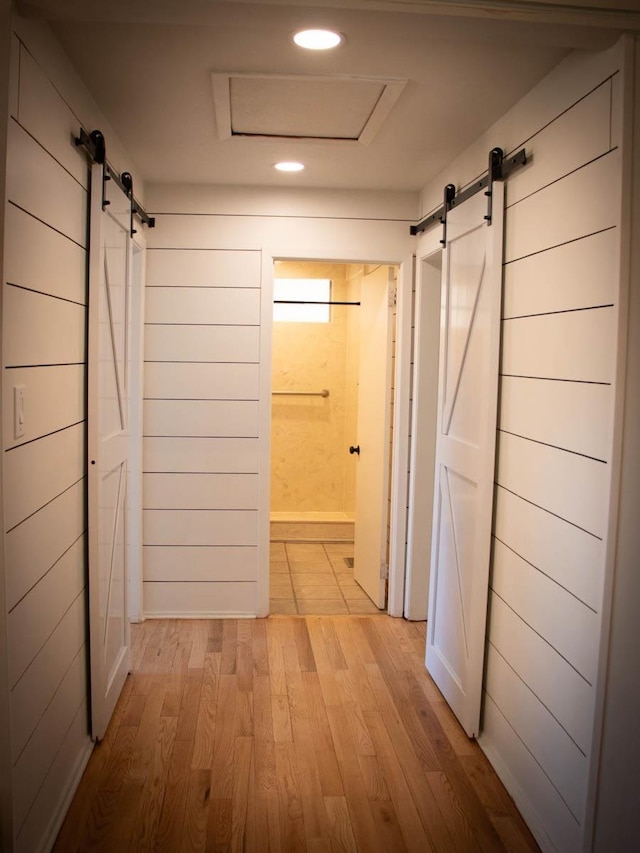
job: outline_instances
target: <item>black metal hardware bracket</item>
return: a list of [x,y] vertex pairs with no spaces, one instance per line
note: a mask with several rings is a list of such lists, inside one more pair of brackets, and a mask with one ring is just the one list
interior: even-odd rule
[[488,199],[487,208],[487,213],[484,218],[490,227],[492,223],[493,205],[493,183],[498,180],[502,180],[502,166],[504,158],[504,151],[500,148],[494,148],[489,152],[488,171],[488,186],[485,195]]
[[137,231],[134,227],[134,214],[137,210],[133,191],[133,178],[130,172],[123,172],[120,177],[125,189],[125,193],[130,200],[130,234],[132,238]]
[[[447,206],[446,199],[444,204],[435,211],[422,219],[415,225],[410,226],[410,234],[414,236],[439,223],[446,224],[446,214],[453,206],[457,206],[479,192],[485,190],[491,191],[491,185],[494,180],[506,180],[513,171],[529,162],[531,154],[528,159],[524,148],[512,155],[504,157],[500,148],[494,148],[489,155],[490,164],[494,158],[496,162],[492,175],[491,165],[487,174],[456,195],[454,189],[454,196]],[[492,217],[491,196],[487,196],[489,200],[488,209],[488,216]],[[498,165],[499,156],[493,152],[500,152],[501,158],[498,175]],[[441,245],[446,245],[446,232],[444,238]]]
[[274,304],[285,304],[308,305],[331,305],[342,306],[360,306],[362,302],[356,301],[352,302],[346,301],[326,301],[304,300],[277,300],[273,300]]
[[444,189],[444,200],[442,210],[442,215],[440,220],[443,226],[443,235],[440,242],[443,247],[446,246],[447,232],[447,215],[455,203],[456,187],[452,184],[447,184]]
[[133,217],[135,216],[144,224],[151,228],[155,227],[155,218],[149,216],[134,196],[132,178],[129,172],[118,173],[108,162],[106,158],[106,144],[104,136],[101,131],[95,130],[88,134],[81,126],[79,136],[74,139],[75,145],[83,148],[91,161],[103,166],[103,187],[102,208],[104,209],[110,203],[106,198],[105,186],[107,181],[112,180],[130,200],[131,206],[131,224],[130,229],[132,237],[136,232],[133,226]]

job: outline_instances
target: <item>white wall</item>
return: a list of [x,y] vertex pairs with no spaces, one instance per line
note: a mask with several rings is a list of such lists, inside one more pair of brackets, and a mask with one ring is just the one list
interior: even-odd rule
[[445,183],[465,186],[485,170],[488,151],[497,144],[509,153],[524,146],[533,160],[507,181],[505,255],[496,501],[482,735],[480,741],[545,850],[577,851],[589,833],[589,785],[597,754],[598,673],[601,651],[601,628],[608,609],[604,586],[610,537],[609,514],[612,481],[617,477],[614,432],[620,287],[621,205],[622,51],[617,47],[600,56],[573,54],[562,64],[425,190],[422,208],[425,214],[440,204]]
[[[149,232],[146,313],[148,348],[145,374],[144,503],[144,608],[147,616],[249,615],[264,614],[268,605],[268,561],[271,286],[273,258],[404,262],[409,268],[412,242],[408,229],[416,214],[416,197],[410,194],[284,192],[157,186],[148,188],[148,208],[156,217],[156,228]],[[206,346],[200,344],[201,324],[207,324]]]
[[[116,139],[46,28],[16,17],[12,40],[3,291],[3,435],[4,511],[3,522],[11,732],[14,849],[28,853],[50,847],[89,755],[86,615],[85,408],[86,354],[86,220],[88,173],[85,157],[72,141],[82,124],[88,131],[97,126],[106,134],[109,158],[123,168],[134,168],[123,156]],[[13,420],[13,387],[25,386],[25,435],[15,436]]]

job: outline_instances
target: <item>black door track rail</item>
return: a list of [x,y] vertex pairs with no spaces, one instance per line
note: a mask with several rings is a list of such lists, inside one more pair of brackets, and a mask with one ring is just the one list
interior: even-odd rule
[[134,215],[141,222],[151,228],[155,227],[155,218],[149,216],[134,196],[133,189],[133,179],[129,172],[118,173],[108,162],[106,158],[106,145],[105,138],[101,131],[95,130],[89,134],[81,127],[79,136],[75,138],[75,145],[84,149],[92,163],[96,163],[103,166],[103,179],[102,210],[110,203],[106,196],[106,183],[112,179],[130,201],[131,207],[131,215],[130,232],[132,237],[137,231],[133,226],[134,222]]
[[443,236],[440,243],[445,247],[447,239],[447,214],[451,210],[478,193],[484,190],[487,198],[487,213],[484,218],[491,225],[493,213],[493,181],[505,180],[513,171],[529,162],[524,148],[516,153],[505,158],[503,150],[499,148],[493,148],[489,153],[487,174],[464,189],[460,193],[456,193],[456,187],[452,184],[447,184],[444,189],[444,196],[443,205],[435,211],[422,219],[415,225],[410,226],[410,235],[417,235],[437,224],[443,224]]

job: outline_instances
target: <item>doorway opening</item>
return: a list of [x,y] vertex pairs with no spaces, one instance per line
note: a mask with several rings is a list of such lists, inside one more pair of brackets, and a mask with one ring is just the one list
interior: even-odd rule
[[378,613],[386,609],[386,569],[388,565],[391,439],[395,326],[395,296],[396,266],[376,264],[278,260],[274,261],[274,315],[272,331],[271,482],[270,525],[270,614],[318,614]]

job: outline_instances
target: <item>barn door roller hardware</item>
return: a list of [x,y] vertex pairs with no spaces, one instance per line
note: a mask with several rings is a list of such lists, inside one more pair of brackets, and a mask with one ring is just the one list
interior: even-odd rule
[[446,245],[447,225],[447,215],[453,206],[455,202],[456,187],[452,184],[447,184],[444,189],[444,198],[440,220],[443,226],[443,236],[440,242],[444,247]]
[[443,224],[443,238],[440,242],[444,247],[446,243],[446,223],[448,211],[461,204],[479,192],[484,191],[487,198],[487,212],[485,219],[490,226],[493,212],[493,182],[499,180],[506,180],[511,173],[528,162],[526,153],[524,148],[506,158],[501,148],[494,148],[489,153],[488,161],[489,165],[487,174],[457,194],[454,184],[447,184],[444,191],[444,201],[442,206],[421,220],[415,225],[410,226],[410,235],[416,235],[437,224]]
[[149,216],[134,196],[133,189],[133,179],[129,172],[118,173],[108,162],[106,158],[106,145],[105,138],[101,131],[95,129],[89,134],[81,127],[79,136],[75,138],[75,145],[84,149],[92,163],[96,163],[103,166],[103,186],[102,207],[103,211],[110,202],[106,197],[106,183],[112,179],[130,201],[131,207],[131,217],[130,232],[132,237],[136,232],[133,224],[134,216],[141,222],[151,228],[155,227],[155,218]]

